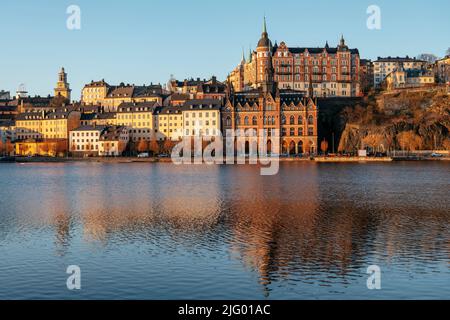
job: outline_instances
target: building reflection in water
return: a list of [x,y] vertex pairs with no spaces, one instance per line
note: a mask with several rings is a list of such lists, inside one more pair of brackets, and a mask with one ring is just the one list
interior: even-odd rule
[[[282,164],[279,175],[266,177],[260,175],[256,166],[209,166],[135,165],[80,165],[75,168],[53,167],[38,195],[32,195],[20,205],[22,210],[36,212],[34,223],[44,228],[50,226],[54,228],[57,254],[64,255],[75,234],[79,230],[85,242],[104,245],[147,242],[154,243],[154,250],[176,251],[178,247],[189,251],[204,250],[219,252],[226,246],[230,256],[242,263],[243,267],[257,274],[264,294],[269,297],[272,284],[281,281],[292,281],[329,286],[332,282],[349,283],[358,269],[366,268],[371,261],[390,261],[406,252],[416,254],[415,259],[446,259],[442,255],[444,245],[448,250],[449,242],[445,226],[450,225],[450,218],[445,212],[446,202],[436,206],[411,204],[405,196],[397,197],[405,188],[398,176],[391,176],[372,168],[372,173],[354,172],[343,166],[322,169],[319,164]],[[411,190],[418,197],[441,199],[442,195],[421,194],[419,190]]]

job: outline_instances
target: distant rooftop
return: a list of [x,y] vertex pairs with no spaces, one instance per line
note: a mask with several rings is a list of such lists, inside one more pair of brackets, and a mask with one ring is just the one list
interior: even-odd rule
[[414,58],[408,56],[404,57],[393,57],[390,56],[386,57],[378,57],[376,61],[374,62],[425,62],[425,61]]

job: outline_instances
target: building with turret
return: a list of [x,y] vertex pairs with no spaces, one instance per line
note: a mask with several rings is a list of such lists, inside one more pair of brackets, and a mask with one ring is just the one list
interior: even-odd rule
[[[230,76],[228,80],[231,90],[222,110],[222,130],[224,134],[228,130],[239,130],[247,134],[250,130],[259,135],[264,131],[267,136],[267,145],[265,149],[269,152],[273,152],[272,146],[279,145],[281,154],[313,154],[318,152],[318,114],[317,99],[313,98],[317,92],[313,86],[313,78],[309,77],[301,80],[308,81],[308,86],[299,87],[295,90],[280,83],[278,58],[290,56],[285,54],[276,57],[274,56],[278,51],[269,39],[265,20],[264,19],[263,31],[256,50],[249,57],[249,61],[245,61],[245,57],[233,74],[236,78],[241,69],[243,82],[234,82]],[[245,145],[246,153],[251,153],[251,138],[246,138]]]
[[290,47],[284,42],[272,44],[268,34],[266,20],[264,19],[262,34],[255,51],[251,50],[247,60],[243,56],[239,65],[229,74],[228,79],[236,92],[251,88],[257,88],[269,78],[273,78],[279,88],[305,92],[308,96],[310,92],[317,97],[354,97],[362,95],[360,80],[360,58],[358,49],[349,48],[343,36],[336,47],[330,47],[327,41],[324,47]]

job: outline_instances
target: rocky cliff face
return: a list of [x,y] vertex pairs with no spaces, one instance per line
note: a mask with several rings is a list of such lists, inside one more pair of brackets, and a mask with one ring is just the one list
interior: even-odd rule
[[340,114],[340,119],[345,125],[339,143],[339,151],[354,151],[361,148],[369,147],[381,151],[385,151],[394,149],[401,150],[415,150],[450,149],[450,97],[443,88],[438,89],[429,89],[405,91],[399,93],[381,94],[371,97],[360,104],[344,108]]

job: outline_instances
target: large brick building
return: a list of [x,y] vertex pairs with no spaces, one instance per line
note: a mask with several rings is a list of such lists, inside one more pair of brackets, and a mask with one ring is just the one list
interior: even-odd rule
[[[315,96],[326,97],[353,97],[361,95],[360,78],[360,59],[358,49],[352,49],[347,46],[343,37],[337,47],[330,47],[327,42],[323,48],[293,47],[288,47],[285,42],[273,45],[268,36],[266,24],[264,19],[263,33],[255,51],[251,51],[247,60],[243,56],[241,62],[228,76],[228,80],[236,91],[241,91],[248,88],[256,88],[263,80],[265,70],[270,70],[279,88],[305,92],[308,96],[311,91]],[[308,90],[311,85],[313,90]]]

